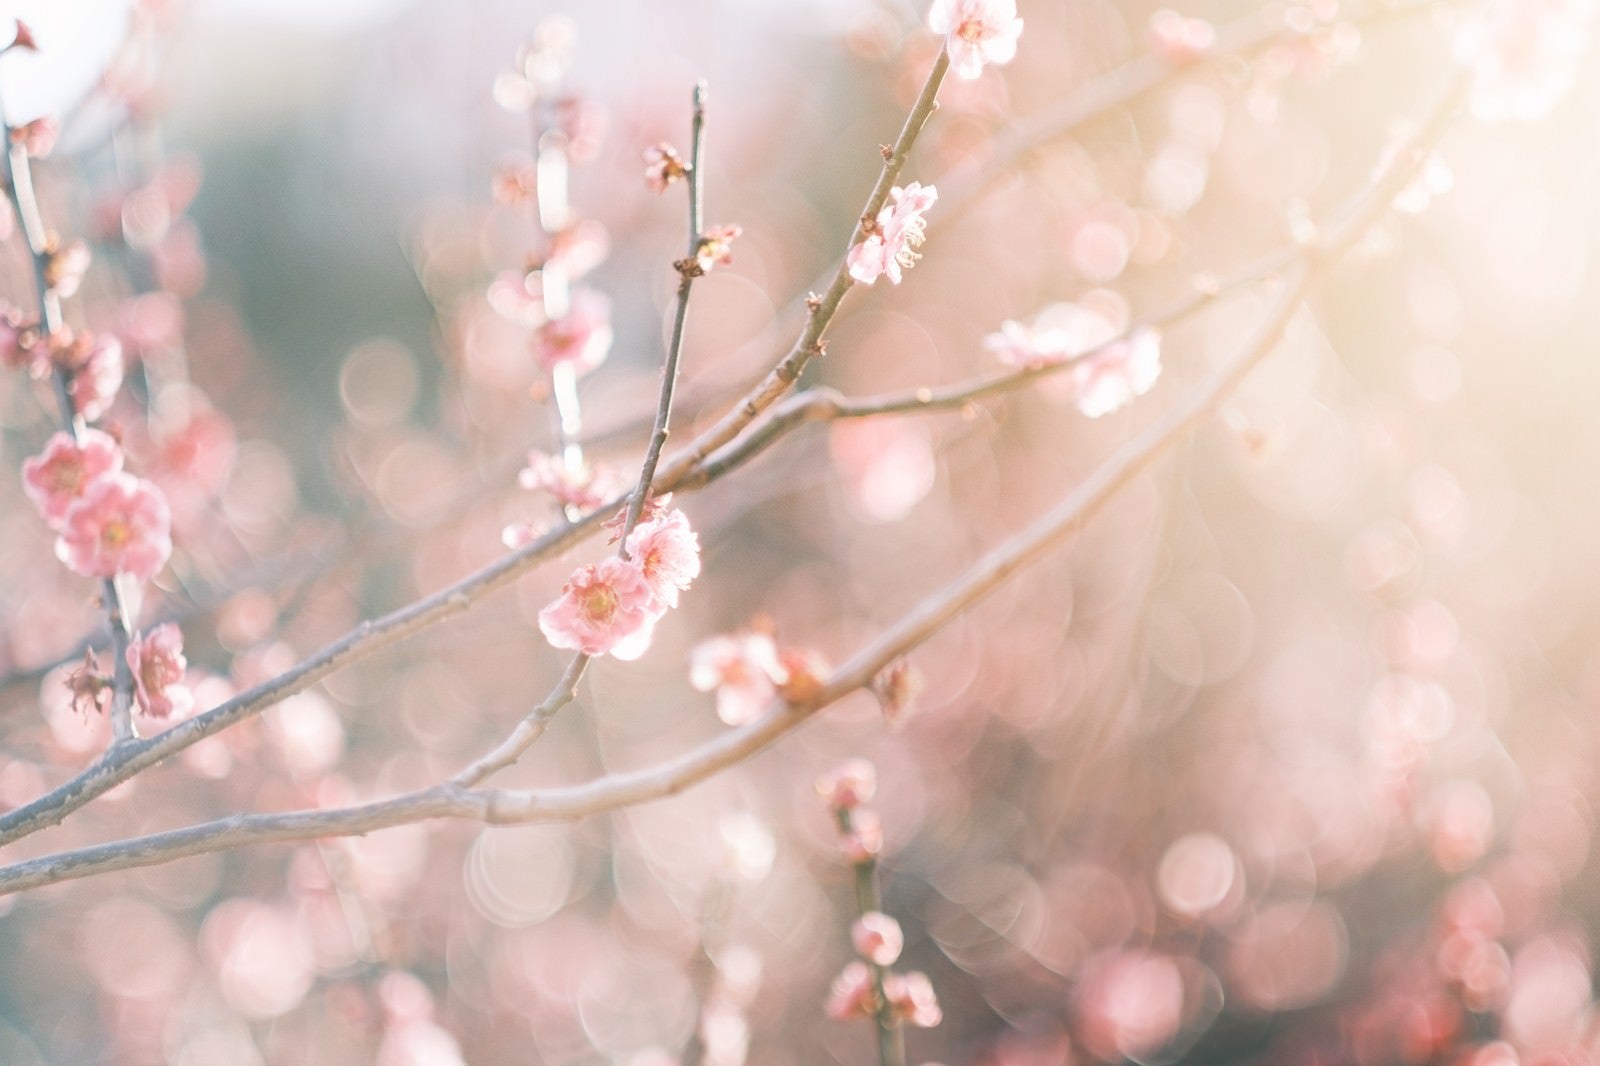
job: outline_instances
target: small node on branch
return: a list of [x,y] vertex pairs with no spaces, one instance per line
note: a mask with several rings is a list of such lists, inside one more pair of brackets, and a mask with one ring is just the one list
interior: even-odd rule
[[814,314],[820,309],[822,302],[822,297],[813,292],[808,292],[804,301],[809,313]]
[[703,276],[706,272],[699,259],[692,257],[673,260],[673,268],[686,280]]
[[887,144],[879,144],[879,151],[880,155],[885,162],[892,162],[894,155],[894,150],[892,146]]

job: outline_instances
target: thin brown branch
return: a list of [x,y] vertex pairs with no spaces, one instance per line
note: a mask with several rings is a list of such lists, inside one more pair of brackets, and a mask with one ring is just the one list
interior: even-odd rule
[[697,257],[703,236],[702,214],[704,191],[703,159],[706,94],[706,83],[702,81],[695,86],[692,99],[691,157],[688,178],[688,244],[685,257],[676,264],[680,275],[673,325],[664,363],[653,432],[642,463],[637,485],[629,500],[626,516],[619,540],[619,552],[626,558],[628,536],[636,526],[652,491],[657,465],[669,435],[673,401],[678,377],[690,296],[694,280],[702,273]]
[[669,491],[706,457],[732,439],[791,388],[808,363],[823,352],[823,338],[844,297],[854,283],[848,269],[847,252],[867,236],[867,226],[875,220],[897,182],[915,142],[937,107],[937,95],[949,65],[948,53],[942,48],[894,144],[885,154],[882,169],[824,294],[808,301],[809,313],[803,330],[792,348],[744,398],[705,431],[664,469],[656,491]]
[[[49,347],[64,327],[60,296],[51,279],[49,266],[52,250],[33,185],[31,166],[24,143],[14,135],[14,129],[0,104],[0,129],[7,195],[14,210],[32,262],[39,319],[39,344]],[[134,739],[132,716],[134,681],[126,654],[129,646],[131,622],[115,577],[102,578],[100,595],[111,638],[113,665],[112,696],[110,708],[114,749]],[[86,427],[75,406],[71,390],[71,373],[57,361],[52,368],[53,385],[63,429],[80,444]]]
[[1415,174],[1459,104],[1465,81],[1459,77],[1419,133],[1345,213],[1345,220],[1299,254],[1259,327],[1234,358],[1216,369],[1181,400],[1113,454],[1035,524],[995,548],[946,587],[930,595],[833,673],[818,693],[805,703],[776,703],[759,718],[721,734],[670,761],[640,770],[613,773],[578,786],[537,790],[471,790],[449,783],[350,808],[236,816],[185,828],[56,854],[0,868],[0,894],[242,846],[356,834],[427,819],[452,818],[509,824],[573,820],[674,795],[767,747],[822,709],[869,684],[886,665],[910,651],[1004,582],[1066,541],[1121,490],[1215,410],[1241,379],[1274,349],[1311,286],[1377,222]]

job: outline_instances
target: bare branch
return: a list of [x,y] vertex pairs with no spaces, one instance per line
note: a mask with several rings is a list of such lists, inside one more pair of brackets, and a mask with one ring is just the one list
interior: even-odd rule
[[776,703],[756,720],[725,732],[673,760],[643,770],[613,773],[579,786],[539,790],[468,790],[449,782],[375,803],[340,809],[239,816],[149,836],[65,852],[0,868],[0,895],[115,870],[161,864],[187,856],[249,845],[355,834],[426,819],[457,818],[507,824],[573,820],[674,795],[765,748],[827,706],[865,686],[888,664],[911,650],[1012,576],[1069,539],[1107,502],[1206,417],[1277,344],[1311,286],[1381,218],[1418,169],[1459,104],[1466,80],[1459,77],[1414,139],[1345,212],[1344,221],[1298,254],[1260,326],[1234,358],[1216,369],[1168,411],[1125,444],[1032,526],[995,548],[945,588],[929,596],[839,668],[812,699],[802,704]]

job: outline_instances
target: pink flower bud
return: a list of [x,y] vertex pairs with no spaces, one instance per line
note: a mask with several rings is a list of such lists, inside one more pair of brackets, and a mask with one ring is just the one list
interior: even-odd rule
[[832,810],[853,810],[863,803],[872,799],[876,790],[876,777],[874,765],[865,759],[851,759],[818,779],[816,789]]
[[912,972],[903,975],[891,974],[885,977],[884,990],[891,1012],[897,1021],[923,1028],[933,1028],[942,1022],[942,1012],[930,980],[922,972]]
[[862,915],[852,926],[852,941],[858,953],[879,966],[892,965],[899,957],[903,947],[903,931],[894,918],[880,912],[873,911]]
[[834,1020],[846,1020],[872,1017],[875,1010],[876,998],[871,970],[861,961],[851,961],[833,981],[825,1009],[827,1015]]

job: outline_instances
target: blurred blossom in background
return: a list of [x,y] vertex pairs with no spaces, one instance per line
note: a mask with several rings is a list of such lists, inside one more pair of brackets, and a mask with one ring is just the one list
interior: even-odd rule
[[[854,1064],[874,1061],[872,1025],[848,1017],[857,866],[874,848],[903,971],[925,974],[939,1001],[906,1036],[913,1064],[1490,1064],[1600,1063],[1593,978],[1600,886],[1591,856],[1600,791],[1600,419],[1593,307],[1600,306],[1600,89],[1580,4],[1535,0],[1567,20],[1554,44],[1529,30],[1517,93],[1472,97],[1397,210],[1318,286],[1276,350],[1200,429],[1123,492],[1070,543],[955,621],[909,657],[921,684],[903,711],[857,692],[769,750],[675,798],[571,824],[489,829],[453,822],[203,856],[0,899],[0,1064]],[[649,425],[683,241],[682,190],[646,191],[642,151],[686,140],[691,86],[709,81],[708,222],[743,227],[731,261],[695,286],[674,440],[685,439],[788,349],[817,274],[832,268],[938,46],[920,6],[889,0],[794,3],[477,0],[174,0],[139,5],[152,40],[126,75],[138,107],[83,101],[117,56],[133,5],[125,0],[0,2],[34,29],[41,51],[0,60],[7,116],[73,116],[36,181],[62,231],[100,235],[96,271],[131,246],[169,300],[122,318],[135,292],[90,271],[80,313],[149,346],[151,410],[183,412],[181,432],[121,415],[128,442],[173,501],[177,561],[150,597],[179,616],[199,707],[270,677],[355,626],[503,556],[503,530],[550,523],[551,509],[517,484],[530,449],[559,450],[525,328],[493,304],[495,277],[524,270],[538,228],[490,192],[501,161],[531,151],[529,117],[496,103],[517,49],[552,14],[578,27],[569,85],[594,106],[604,136],[569,181],[575,211],[602,224],[609,254],[584,280],[611,301],[612,355],[581,384],[590,459],[635,472]],[[934,205],[922,259],[900,285],[855,289],[805,381],[859,396],[941,385],[1001,369],[1019,337],[1124,328],[1300,240],[1362,188],[1450,80],[1470,3],[1277,6],[1021,1],[1026,27],[1014,63],[947,86],[904,177],[952,191],[1004,148],[1010,130],[1152,51],[1179,73],[1006,170],[963,212]],[[1051,505],[1251,337],[1271,295],[1245,289],[1161,334],[1159,368],[1086,418],[1065,374],[945,414],[809,426],[729,479],[678,499],[699,534],[704,570],[638,663],[596,660],[576,698],[504,782],[550,787],[668,760],[725,729],[716,697],[689,685],[691,650],[713,635],[743,632],[761,699],[782,679],[773,648],[803,648],[834,664]],[[536,625],[577,553],[466,613],[190,750],[6,854],[7,861],[226,815],[356,803],[440,780],[471,761],[538,702],[564,666]],[[70,708],[60,667],[98,623],[84,581],[50,569],[51,537],[8,472],[0,493],[0,804],[15,808],[87,764],[106,745],[107,723]],[[0,471],[17,471],[50,434],[48,396],[9,370],[0,383]],[[844,835],[813,781],[853,756],[877,767],[871,816]],[[1251,17],[1305,30],[1211,61]],[[8,256],[0,293],[22,304],[32,275]]]

